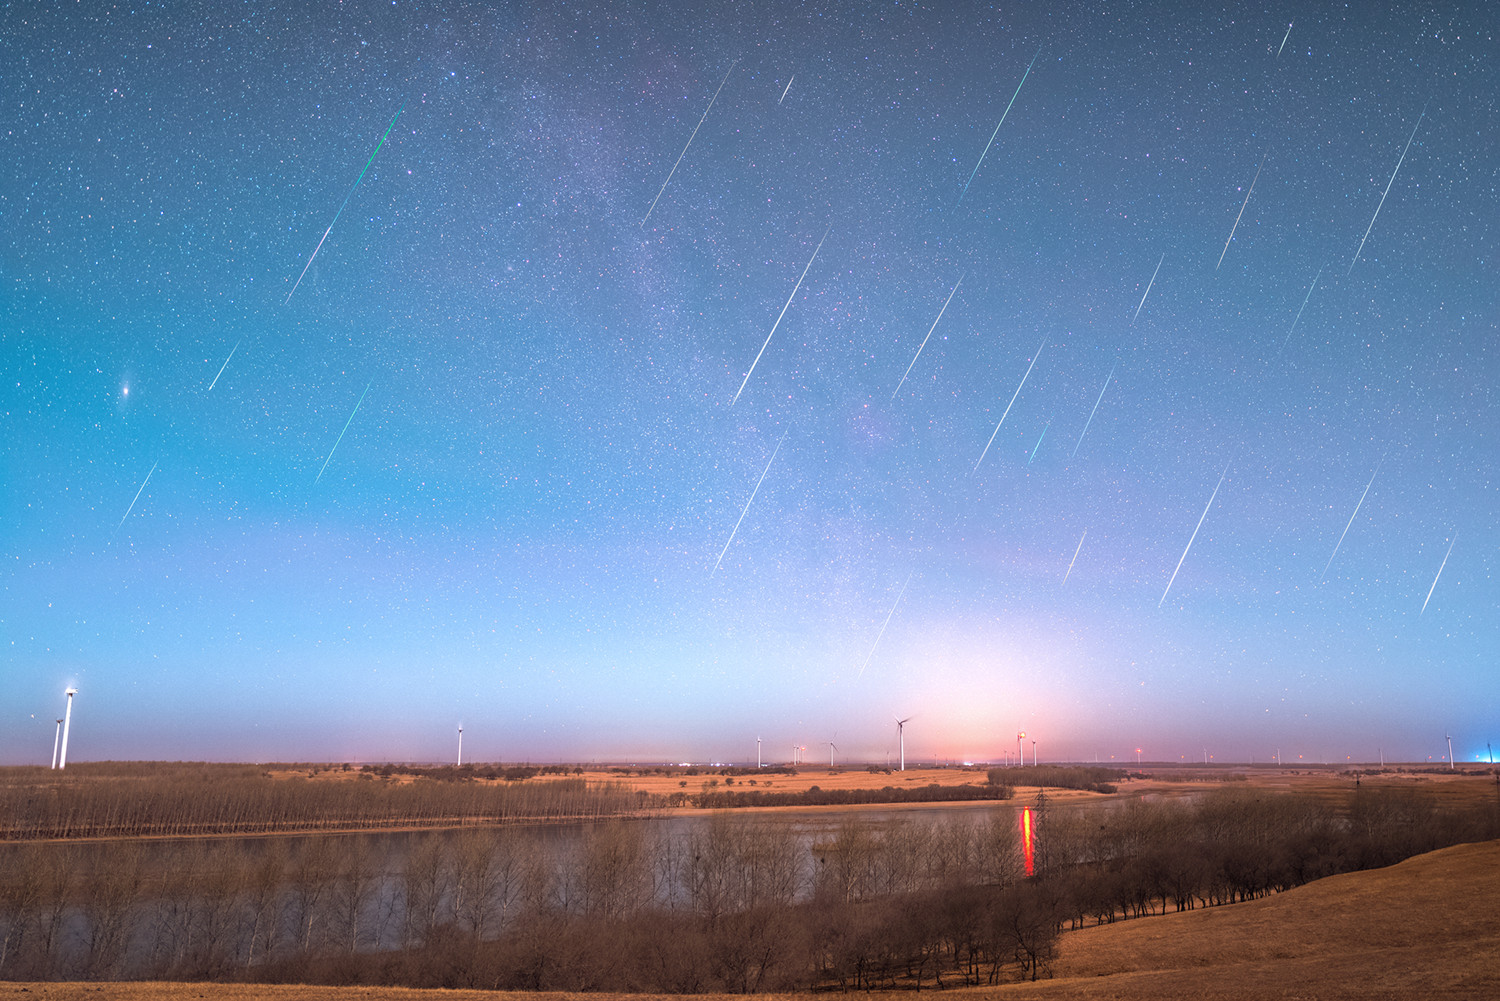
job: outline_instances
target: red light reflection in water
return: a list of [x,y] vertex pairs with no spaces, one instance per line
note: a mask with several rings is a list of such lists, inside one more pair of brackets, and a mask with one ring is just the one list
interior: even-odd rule
[[1033,875],[1034,869],[1034,833],[1032,823],[1032,812],[1029,807],[1022,810],[1020,819],[1023,851],[1024,855],[1025,874],[1029,877]]

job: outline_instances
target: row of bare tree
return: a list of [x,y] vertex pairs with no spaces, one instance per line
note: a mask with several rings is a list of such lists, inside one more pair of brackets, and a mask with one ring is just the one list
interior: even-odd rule
[[366,772],[349,779],[282,779],[244,765],[140,765],[136,775],[113,768],[81,766],[64,771],[13,769],[0,786],[0,841],[103,837],[184,836],[440,826],[466,823],[543,822],[598,819],[649,810],[656,801],[617,782],[591,783],[576,777],[519,783],[447,782],[424,778],[404,782],[381,780]]
[[1342,804],[1233,786],[1197,797],[1067,809],[1032,804],[1035,876],[1026,878],[1014,809],[1003,809],[974,822],[901,819],[812,822],[721,813],[696,822],[613,821],[565,828],[488,827],[430,833],[0,846],[0,978],[235,979],[525,989],[677,992],[906,987],[940,983],[980,984],[1045,974],[1060,928],[1259,897],[1331,873],[1387,864],[1446,844],[1500,836],[1495,809],[1453,810],[1419,791],[1355,792]]

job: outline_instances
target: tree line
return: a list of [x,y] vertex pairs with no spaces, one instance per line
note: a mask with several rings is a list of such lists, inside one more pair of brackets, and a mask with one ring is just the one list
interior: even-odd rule
[[378,779],[368,772],[346,779],[277,778],[262,769],[237,765],[139,765],[133,772],[111,767],[75,766],[62,773],[44,769],[8,769],[0,786],[0,841],[113,837],[167,837],[457,825],[468,823],[543,822],[592,819],[629,814],[659,806],[659,798],[633,791],[620,782],[589,782],[580,778],[559,778],[533,783],[446,782],[423,778],[402,782]]
[[1500,836],[1495,808],[1452,808],[1424,790],[1354,791],[1342,802],[1228,786],[1190,798],[1074,808],[1033,801],[1034,870],[1028,878],[1013,808],[966,820],[849,818],[809,830],[787,822],[720,813],[686,825],[613,820],[572,829],[470,828],[447,832],[81,845],[0,845],[0,978],[175,979],[676,993],[891,988],[993,983],[1047,975],[1059,935],[1067,928],[1251,899],[1336,873],[1383,865],[1445,845]]
[[827,806],[1010,800],[1015,792],[1010,786],[999,784],[973,785],[942,785],[933,783],[925,786],[837,789],[823,789],[815,785],[801,791],[725,790],[707,789],[700,793],[686,797],[687,801],[700,808],[712,810],[764,806]]
[[1099,767],[1054,765],[989,768],[987,774],[988,781],[993,784],[1016,786],[1033,786],[1041,788],[1065,788],[1104,793],[1115,793],[1118,789],[1118,783],[1133,776],[1123,770]]

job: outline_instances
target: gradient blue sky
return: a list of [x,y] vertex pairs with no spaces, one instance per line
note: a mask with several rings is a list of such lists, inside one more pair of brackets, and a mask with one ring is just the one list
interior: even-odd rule
[[[0,15],[0,420],[0,762],[46,763],[65,686],[78,685],[70,758],[385,760],[449,758],[462,721],[467,756],[483,760],[742,760],[806,752],[880,761],[896,751],[894,715],[908,716],[908,758],[998,759],[1025,728],[1046,758],[1261,760],[1438,759],[1472,760],[1500,737],[1499,402],[1500,90],[1494,20],[1480,5],[1184,5],[761,4],[705,15],[700,4],[274,4],[9,5]],[[405,108],[289,302],[287,296],[394,115]],[[737,403],[733,396],[806,267],[807,271]],[[703,122],[644,226],[642,220],[701,117]]]

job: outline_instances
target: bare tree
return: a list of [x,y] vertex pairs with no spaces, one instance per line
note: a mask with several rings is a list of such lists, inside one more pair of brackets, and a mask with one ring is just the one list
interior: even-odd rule
[[86,923],[88,954],[84,974],[90,979],[113,979],[119,974],[130,932],[132,914],[139,904],[144,876],[144,849],[140,842],[127,842],[106,848],[84,872],[81,902],[82,915]]
[[341,848],[336,880],[329,904],[331,923],[341,951],[352,955],[360,950],[362,938],[366,944],[373,944],[372,923],[369,914],[384,875],[384,853],[374,838],[366,834],[346,838]]
[[403,945],[410,949],[424,944],[439,921],[439,914],[448,884],[449,866],[449,851],[446,839],[438,834],[411,835],[401,876],[401,885],[403,890],[405,919],[403,933]]

